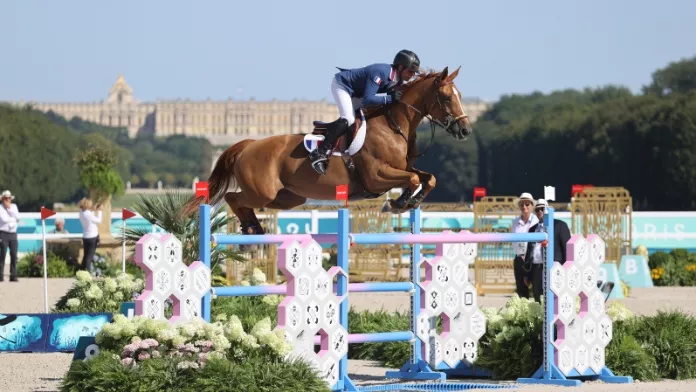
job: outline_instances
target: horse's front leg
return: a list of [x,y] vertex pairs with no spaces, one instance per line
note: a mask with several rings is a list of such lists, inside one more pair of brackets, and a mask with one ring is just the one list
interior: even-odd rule
[[[396,187],[400,187],[404,189],[401,196],[395,200],[389,200],[388,204],[392,213],[400,213],[408,210],[408,203],[413,195],[422,192],[422,185],[418,174],[413,172],[395,168],[384,163],[374,175],[365,176],[365,184],[367,189],[391,189]],[[382,212],[386,212],[384,208]]]
[[436,179],[434,175],[412,167],[408,170],[418,175],[420,181],[423,186],[421,191],[416,194],[411,196],[407,203],[408,209],[417,208],[420,204],[434,188],[436,184]]

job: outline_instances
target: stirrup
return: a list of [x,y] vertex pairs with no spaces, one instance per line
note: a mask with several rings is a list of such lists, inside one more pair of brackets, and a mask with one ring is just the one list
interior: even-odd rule
[[326,171],[328,164],[328,159],[323,157],[320,157],[316,160],[311,162],[312,167],[318,174],[322,175],[326,175]]

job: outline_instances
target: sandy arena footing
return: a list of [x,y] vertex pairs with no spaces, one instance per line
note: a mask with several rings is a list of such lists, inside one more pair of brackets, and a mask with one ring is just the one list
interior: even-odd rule
[[[57,391],[60,381],[70,365],[72,354],[0,354],[0,392]],[[658,310],[677,309],[696,316],[696,287],[656,287],[647,289],[633,288],[629,297],[620,301],[636,314],[645,315],[655,314]],[[18,283],[4,282],[0,283],[0,311],[4,313],[40,313],[44,311],[43,294],[43,280],[38,278],[23,278]],[[599,382],[587,382],[575,389],[584,392],[614,391],[651,392],[687,392],[696,391],[696,380],[682,381],[667,380],[658,382],[636,382],[626,385],[606,384]],[[349,296],[350,304],[357,310],[379,310],[408,312],[409,298],[406,293],[356,293]],[[381,367],[378,361],[349,360],[349,374],[359,385],[373,385],[397,382],[399,380],[387,380],[384,376],[385,372],[392,369]],[[49,309],[70,287],[75,279],[49,279]],[[479,296],[479,307],[502,307],[510,297],[501,295]],[[519,388],[505,389],[533,392],[558,391],[560,387],[556,386],[526,385]],[[461,379],[457,382],[492,382],[487,380]]]

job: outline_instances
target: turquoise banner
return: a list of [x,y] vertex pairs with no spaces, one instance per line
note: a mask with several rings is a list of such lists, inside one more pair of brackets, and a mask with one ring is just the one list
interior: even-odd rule
[[[639,245],[645,245],[651,253],[661,250],[665,251],[682,248],[696,251],[696,212],[634,212],[632,216],[632,245],[634,249]],[[337,231],[336,212],[282,211],[278,215],[278,233],[328,233]],[[463,212],[422,212],[422,229],[453,230],[473,230],[474,218],[473,213]],[[22,217],[22,225],[18,227],[19,239],[19,252],[39,251],[41,244],[41,221],[38,213],[19,213]],[[82,232],[80,221],[77,213],[60,213],[65,220],[65,229],[79,239]],[[126,221],[128,227],[138,227],[152,232],[152,224],[138,216]],[[488,222],[496,229],[507,229],[514,216],[499,218],[493,218]],[[116,236],[120,235],[122,222],[120,212],[112,214],[111,221],[112,234]],[[570,225],[571,217],[569,212],[556,213],[558,219],[562,220]],[[46,222],[48,233],[55,229],[54,219],[50,218]],[[408,217],[404,213],[400,227],[408,227]],[[396,218],[391,226],[397,226]]]

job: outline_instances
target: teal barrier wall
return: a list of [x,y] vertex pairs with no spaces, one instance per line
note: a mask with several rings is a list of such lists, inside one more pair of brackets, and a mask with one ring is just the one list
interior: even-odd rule
[[[696,251],[696,212],[634,212],[632,218],[633,248],[641,244],[646,246],[650,253],[660,250],[668,251],[677,248],[681,248]],[[280,233],[310,233],[314,221],[319,233],[337,232],[336,212],[317,212],[313,214],[308,211],[280,211],[278,226]],[[454,230],[473,229],[473,213],[463,212],[422,212],[422,229],[450,229]],[[22,225],[17,229],[20,235],[19,252],[39,251],[41,244],[41,221],[38,213],[21,213]],[[65,227],[71,234],[81,234],[82,230],[77,213],[61,213],[66,223]],[[152,225],[144,219],[138,216],[126,221],[128,227],[141,227],[148,231],[152,231]],[[112,214],[111,221],[113,235],[119,235],[122,223],[120,211]],[[490,223],[497,228],[508,227],[512,216],[501,219],[491,219]],[[558,212],[557,217],[570,224],[570,212]],[[54,221],[53,217],[46,221],[48,231],[54,230]],[[402,227],[406,227],[408,219],[404,214]],[[24,234],[32,234],[31,239],[22,238]]]

